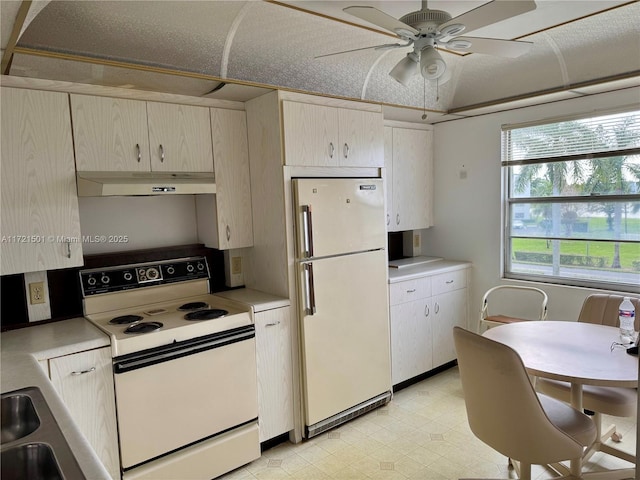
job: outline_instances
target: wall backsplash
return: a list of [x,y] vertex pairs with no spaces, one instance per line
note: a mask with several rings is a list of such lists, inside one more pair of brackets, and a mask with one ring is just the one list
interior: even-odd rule
[[164,196],[120,197],[79,197],[80,224],[83,237],[87,237],[100,240],[92,243],[84,242],[83,247],[84,255],[164,247],[197,243],[198,239],[195,209],[195,199],[193,195],[170,195]]

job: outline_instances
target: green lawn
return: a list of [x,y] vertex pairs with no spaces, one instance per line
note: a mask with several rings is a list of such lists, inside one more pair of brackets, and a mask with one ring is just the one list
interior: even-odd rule
[[[561,243],[561,254],[587,255],[597,257],[607,257],[607,263],[610,267],[614,252],[614,244],[608,242],[588,241],[577,241],[563,240]],[[541,253],[552,253],[551,241],[547,247],[547,241],[543,239],[534,239],[512,238],[512,251],[540,252]],[[636,244],[620,243],[620,260],[622,268],[632,270],[634,261],[636,262],[640,261],[640,245]]]

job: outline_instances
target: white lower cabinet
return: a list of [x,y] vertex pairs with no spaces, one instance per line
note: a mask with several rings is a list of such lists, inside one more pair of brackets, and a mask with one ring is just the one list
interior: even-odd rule
[[111,350],[109,347],[106,347],[49,359],[49,375],[54,387],[62,399],[79,428],[113,479],[120,479],[120,468],[117,433]]
[[391,335],[392,383],[396,385],[456,359],[452,330],[454,326],[467,326],[467,269],[462,269],[446,273],[428,275],[415,279],[392,283],[389,287]]
[[391,317],[392,383],[395,385],[432,369],[433,365],[431,340],[432,334],[432,327],[431,320],[432,310],[430,297],[390,307]]
[[433,324],[433,366],[440,366],[457,358],[453,337],[453,327],[457,326],[466,327],[466,289],[449,292],[439,295],[433,297],[433,316],[432,320]]
[[265,441],[290,431],[294,428],[293,410],[291,348],[290,325],[291,319],[290,306],[257,312],[255,314],[258,393],[259,437],[261,443]]

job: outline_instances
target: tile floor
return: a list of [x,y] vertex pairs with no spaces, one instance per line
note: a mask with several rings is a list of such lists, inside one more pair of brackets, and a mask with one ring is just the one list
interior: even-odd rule
[[[440,480],[466,478],[515,478],[515,473],[507,468],[507,458],[499,454],[473,436],[468,426],[458,369],[455,367],[397,392],[389,404],[312,439],[296,445],[286,442],[265,451],[261,458],[224,476],[223,480],[262,479],[377,479],[381,480],[428,479]],[[615,422],[624,437],[617,447],[634,454],[636,439],[636,418],[605,418],[605,425]],[[634,465],[598,452],[584,468],[593,471],[609,468],[629,468]],[[532,479],[554,478],[553,473],[540,466],[533,466]]]

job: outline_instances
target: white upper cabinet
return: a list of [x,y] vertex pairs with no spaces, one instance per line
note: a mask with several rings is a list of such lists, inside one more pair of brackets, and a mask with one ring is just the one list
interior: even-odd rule
[[431,130],[391,127],[385,127],[385,162],[387,177],[387,223],[389,231],[403,231],[428,228],[433,225],[433,146]]
[[338,146],[340,157],[339,164],[343,166],[358,167],[380,167],[384,166],[383,118],[381,113],[338,108],[339,142]]
[[78,171],[108,171],[112,172],[127,171],[150,171],[150,165],[146,102],[142,101],[71,94],[71,106],[73,121],[73,130],[75,143],[76,163]]
[[78,202],[76,188],[69,106],[67,94],[63,93],[17,89],[2,87],[1,92],[1,209],[0,213],[2,241],[0,255],[0,275],[74,267],[83,264]]
[[287,101],[282,102],[283,114],[285,153],[285,164],[290,165],[308,166],[379,167],[384,165],[383,122],[382,113]]
[[204,107],[72,94],[71,100],[77,171],[129,172],[144,171],[185,172],[213,172],[213,159],[209,113],[209,109]]
[[204,107],[151,102],[147,102],[147,108],[149,131],[149,140],[151,160],[151,170],[155,171],[178,172],[213,172],[213,160],[209,108]]
[[253,235],[247,129],[246,116],[245,111],[219,109],[211,108],[211,134],[213,142],[216,188],[216,195],[196,195],[196,202],[199,240],[207,246],[223,250],[253,246]]

